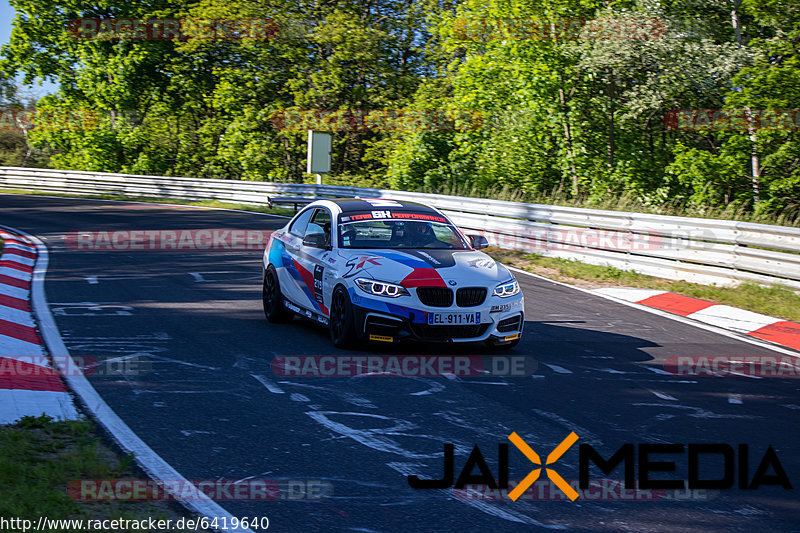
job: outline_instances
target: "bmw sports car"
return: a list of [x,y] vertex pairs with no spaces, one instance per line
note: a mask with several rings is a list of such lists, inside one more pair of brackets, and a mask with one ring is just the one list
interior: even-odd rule
[[314,201],[295,216],[281,229],[271,234],[263,256],[264,276],[262,295],[265,315],[269,322],[283,322],[298,314],[328,326],[333,344],[343,348],[361,340],[392,343],[407,339],[429,342],[483,342],[496,347],[512,347],[519,342],[523,326],[523,296],[516,280],[507,268],[479,250],[489,245],[484,236],[465,236],[440,210],[420,204],[382,199],[335,199]]

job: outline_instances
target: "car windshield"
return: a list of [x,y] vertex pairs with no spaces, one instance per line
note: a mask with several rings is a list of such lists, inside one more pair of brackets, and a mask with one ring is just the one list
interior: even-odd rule
[[470,249],[458,230],[450,224],[432,221],[386,219],[384,220],[369,220],[344,222],[339,225],[339,247],[344,248],[364,248],[417,249],[421,248],[436,249],[457,249],[461,250]]

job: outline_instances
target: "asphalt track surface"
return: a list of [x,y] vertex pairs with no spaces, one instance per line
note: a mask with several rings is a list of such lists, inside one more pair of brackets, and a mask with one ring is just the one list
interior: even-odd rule
[[[379,377],[284,378],[271,372],[270,361],[278,355],[349,355],[332,347],[325,328],[298,319],[287,325],[267,324],[260,309],[261,251],[77,251],[65,246],[65,234],[73,230],[192,229],[215,228],[276,230],[286,219],[257,214],[90,200],[0,195],[0,223],[39,236],[51,252],[45,292],[69,352],[102,360],[129,357],[146,362],[136,375],[92,375],[88,380],[122,419],[151,447],[188,479],[233,479],[318,480],[327,483],[334,493],[323,499],[308,498],[219,502],[235,516],[267,516],[274,531],[714,531],[800,531],[799,380],[782,378],[672,376],[663,371],[665,359],[675,355],[781,356],[769,349],[525,275],[518,275],[526,300],[525,334],[519,346],[505,355],[524,356],[539,363],[535,375],[518,377],[417,378]],[[543,458],[572,431],[607,457],[624,443],[721,443],[750,445],[750,478],[767,446],[773,445],[794,489],[766,486],[753,490],[732,489],[695,495],[689,499],[570,501],[548,488],[552,501],[464,500],[451,490],[414,490],[405,476],[441,477],[443,443],[455,443],[457,477],[472,447],[478,444],[493,472],[497,469],[497,446],[515,431]],[[357,353],[491,355],[479,346],[376,346]],[[552,467],[566,480],[578,479],[578,443]],[[534,466],[511,445],[510,479],[522,479]],[[686,478],[686,454],[657,457],[677,462],[677,471],[653,476]],[[622,468],[607,476],[593,469],[592,477],[623,478]]]

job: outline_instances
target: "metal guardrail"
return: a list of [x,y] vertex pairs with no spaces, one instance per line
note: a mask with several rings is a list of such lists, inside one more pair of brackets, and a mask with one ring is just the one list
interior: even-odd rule
[[740,282],[777,283],[800,289],[800,228],[732,221],[668,216],[555,206],[401,191],[325,185],[165,177],[26,168],[0,167],[0,188],[82,195],[111,194],[193,200],[216,200],[250,205],[289,204],[301,205],[297,198],[320,197],[359,197],[419,201],[439,208],[463,229],[486,236],[491,244],[507,249],[532,251],[545,256],[558,257],[614,267],[669,279],[730,286]]

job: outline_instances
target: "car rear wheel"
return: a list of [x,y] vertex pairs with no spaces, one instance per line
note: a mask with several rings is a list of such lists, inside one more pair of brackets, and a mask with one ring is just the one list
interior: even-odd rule
[[270,323],[283,323],[291,320],[292,315],[284,306],[277,273],[273,266],[270,264],[265,273],[262,289],[262,299],[265,317]]
[[356,339],[354,315],[352,305],[348,293],[342,286],[338,286],[333,292],[329,319],[329,328],[332,343],[338,348],[345,348],[353,345]]

